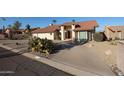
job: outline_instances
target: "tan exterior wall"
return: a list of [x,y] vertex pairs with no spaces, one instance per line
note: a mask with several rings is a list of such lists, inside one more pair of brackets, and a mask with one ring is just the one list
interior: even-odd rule
[[105,34],[108,40],[110,39],[114,40],[116,37],[119,38],[119,33],[117,32],[113,32],[107,28],[110,26],[105,26]]
[[38,35],[39,34],[35,33],[31,35],[34,37],[38,37]]
[[38,37],[42,39],[46,38],[52,40],[54,40],[54,33],[52,32],[50,33],[36,33],[32,34],[33,38],[34,36],[37,37]]
[[124,39],[124,31],[122,32],[121,33],[122,39]]
[[124,39],[124,31],[118,32],[113,32],[107,28],[110,26],[105,26],[105,34],[108,40],[111,39],[113,39],[114,41],[115,38]]
[[113,35],[113,31],[112,33],[108,28],[110,26],[105,26],[105,34],[108,40],[113,37],[114,33]]

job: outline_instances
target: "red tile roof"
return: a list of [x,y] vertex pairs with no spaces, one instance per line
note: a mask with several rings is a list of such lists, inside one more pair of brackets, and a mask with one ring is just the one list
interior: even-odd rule
[[9,28],[5,29],[10,31],[11,32],[15,32],[13,33],[19,32],[23,32],[25,30],[23,29],[16,30]]
[[[40,29],[39,27],[35,28],[31,28],[30,30],[31,32],[35,30]],[[24,30],[22,31],[25,32],[28,30],[26,29]]]
[[67,26],[71,25],[70,26],[74,24],[75,24],[76,26],[77,22],[68,22],[64,23],[62,25]]
[[[64,26],[70,26],[74,24],[75,25],[76,25],[75,31],[76,29],[76,31],[81,30],[91,30],[95,28],[93,27],[98,27],[98,23],[94,20],[90,21],[82,22],[69,22],[62,24]],[[43,28],[38,29],[33,31],[32,33],[43,33],[44,32],[45,33],[50,32],[54,32],[60,30],[60,27],[62,25],[60,25],[54,25],[50,26]]]
[[94,26],[98,26],[98,23],[94,20],[90,20],[92,21],[79,22],[67,22],[62,25],[68,26],[69,25],[74,25],[72,24],[76,25],[87,26],[91,25]]
[[116,32],[123,31],[124,31],[124,26],[110,26],[107,28],[113,32],[118,31]]
[[94,20],[92,21],[81,22],[77,22],[77,23],[80,27],[75,28],[75,30],[93,30],[95,28],[93,27],[98,27],[99,26],[97,22]]
[[32,31],[32,33],[40,33],[43,32],[41,33],[53,32],[58,31],[60,29],[59,26],[60,25],[54,25],[50,26],[47,27],[43,28],[42,28]]

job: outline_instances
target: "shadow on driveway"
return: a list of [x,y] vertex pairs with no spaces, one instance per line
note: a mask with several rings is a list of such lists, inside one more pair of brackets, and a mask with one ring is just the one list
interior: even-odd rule
[[61,50],[63,50],[68,49],[68,50],[76,46],[79,46],[87,43],[89,41],[78,42],[74,43],[73,41],[68,41],[70,42],[66,42],[56,43],[55,45],[55,49],[54,53],[56,53],[60,51]]

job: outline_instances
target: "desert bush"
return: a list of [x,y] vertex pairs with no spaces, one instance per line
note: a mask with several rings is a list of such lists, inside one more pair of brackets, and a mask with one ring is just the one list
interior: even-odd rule
[[103,34],[105,33],[98,32],[94,34],[93,37],[95,41],[100,42],[107,40],[106,39],[105,35]]
[[30,39],[28,45],[29,43],[29,49],[30,49],[34,52],[38,52],[48,54],[52,53],[54,49],[54,45],[52,41],[45,38],[46,39],[35,38],[37,37],[33,38]]

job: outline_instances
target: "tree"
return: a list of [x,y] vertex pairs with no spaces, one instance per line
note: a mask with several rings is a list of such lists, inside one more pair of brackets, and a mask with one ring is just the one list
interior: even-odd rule
[[22,24],[18,21],[17,21],[13,24],[12,29],[16,30],[20,30],[18,29],[20,28]]
[[54,19],[53,21],[52,19],[52,23],[54,23],[54,24],[58,21]]
[[28,23],[26,26],[26,30],[31,30],[31,28],[29,27],[31,27]]
[[27,30],[29,35],[31,35],[31,27],[28,23],[26,26],[26,30]]

